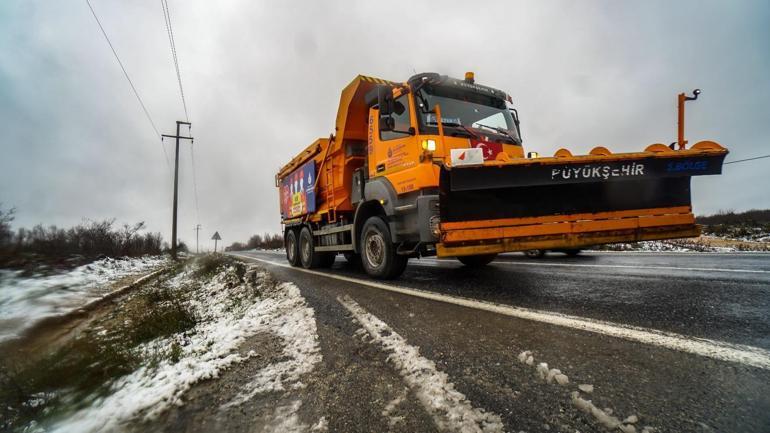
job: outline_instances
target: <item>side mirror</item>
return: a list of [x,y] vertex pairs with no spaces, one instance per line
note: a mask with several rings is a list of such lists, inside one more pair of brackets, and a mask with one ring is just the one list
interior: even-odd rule
[[517,131],[518,137],[521,142],[523,142],[523,139],[521,135],[520,126],[520,122],[518,114],[518,111],[514,108],[509,108],[510,111]]
[[394,101],[393,97],[392,90],[389,86],[378,86],[378,103],[381,116],[387,116],[391,115],[394,111]]

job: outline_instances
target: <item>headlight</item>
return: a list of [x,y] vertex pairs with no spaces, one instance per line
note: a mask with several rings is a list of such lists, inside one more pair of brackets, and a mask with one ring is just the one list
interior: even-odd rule
[[436,144],[435,140],[431,139],[425,139],[424,141],[423,139],[421,144],[423,149],[432,152],[436,150]]

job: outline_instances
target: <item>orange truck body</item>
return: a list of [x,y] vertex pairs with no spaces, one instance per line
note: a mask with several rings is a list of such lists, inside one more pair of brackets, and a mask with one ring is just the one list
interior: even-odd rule
[[[461,80],[435,74],[418,74],[403,84],[359,75],[342,92],[334,132],[327,138],[319,138],[278,171],[275,184],[280,187],[282,224],[296,239],[304,226],[312,235],[312,251],[329,256],[342,252],[351,257],[364,251],[361,229],[368,218],[380,217],[388,226],[395,253],[412,258],[424,255],[453,256],[476,256],[535,249],[577,249],[598,244],[698,236],[699,230],[695,223],[690,200],[690,177],[720,173],[727,150],[713,141],[701,141],[688,148],[653,143],[638,153],[614,153],[603,147],[594,148],[588,155],[575,155],[563,148],[550,157],[525,156],[518,130],[518,117],[509,106],[505,112],[500,101],[512,101],[504,92],[476,84],[472,77]],[[490,119],[513,119],[516,127],[494,127],[460,119],[472,111],[458,104],[474,101],[475,111],[490,109]]]

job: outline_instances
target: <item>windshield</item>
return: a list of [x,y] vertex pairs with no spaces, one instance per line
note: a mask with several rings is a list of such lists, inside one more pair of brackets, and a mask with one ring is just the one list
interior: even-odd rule
[[421,130],[430,133],[436,133],[437,123],[434,108],[436,104],[440,104],[443,127],[451,129],[446,132],[448,135],[463,136],[481,135],[490,136],[491,140],[516,144],[520,144],[520,140],[511,114],[502,99],[474,92],[462,91],[456,89],[437,86],[425,86],[417,92],[416,105],[417,103]]

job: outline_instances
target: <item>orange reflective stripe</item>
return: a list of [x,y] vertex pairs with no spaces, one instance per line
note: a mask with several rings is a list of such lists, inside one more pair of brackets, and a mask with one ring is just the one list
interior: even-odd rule
[[672,226],[694,225],[694,215],[690,214],[634,217],[616,219],[598,220],[563,221],[558,223],[536,224],[521,226],[495,227],[487,228],[448,230],[443,233],[442,241],[448,244],[462,242],[480,241],[496,239],[516,238],[551,235],[588,233],[594,232],[628,230]]

